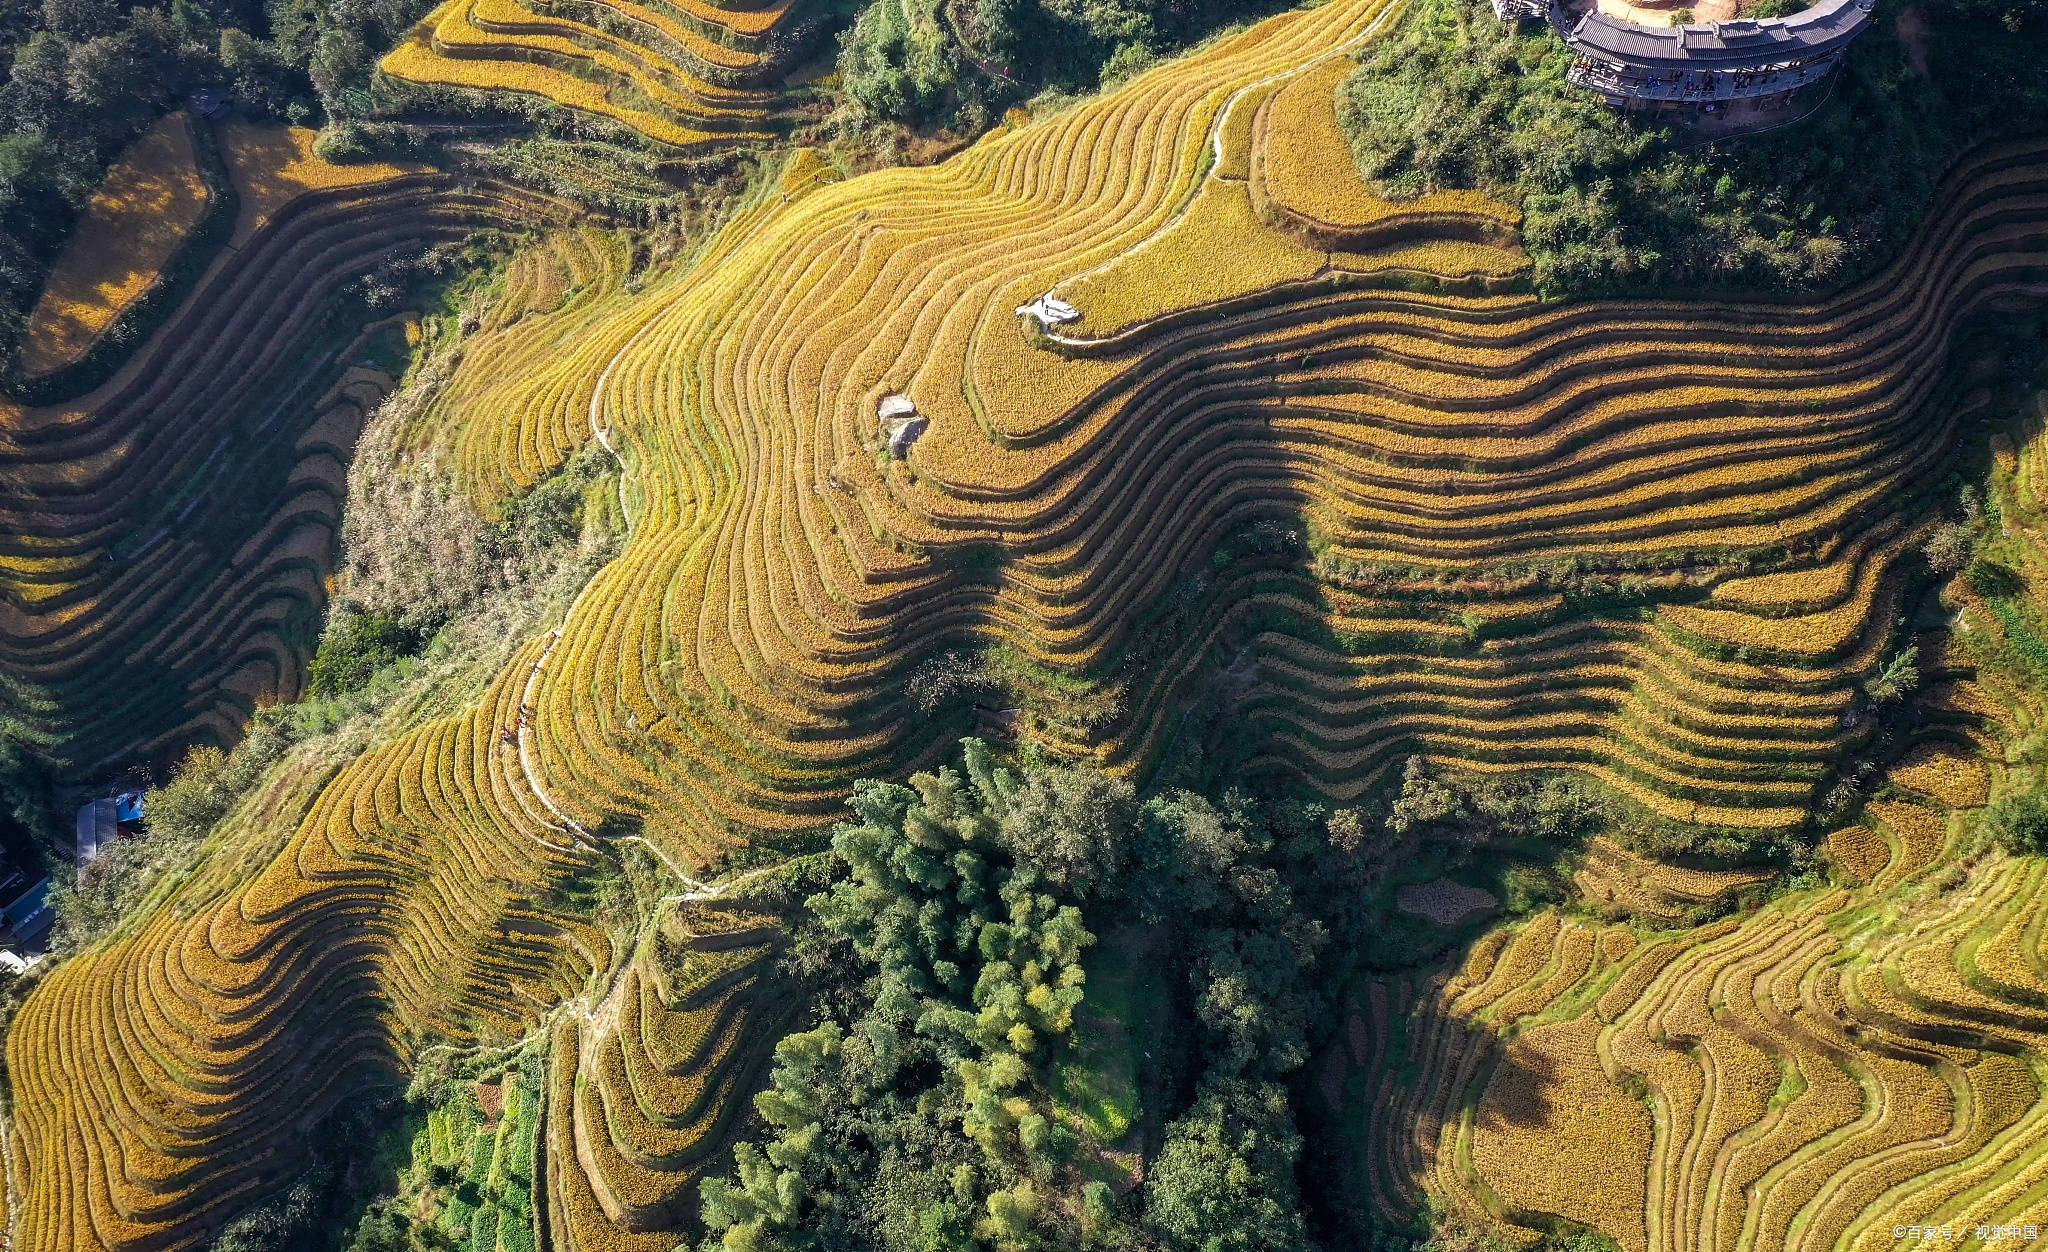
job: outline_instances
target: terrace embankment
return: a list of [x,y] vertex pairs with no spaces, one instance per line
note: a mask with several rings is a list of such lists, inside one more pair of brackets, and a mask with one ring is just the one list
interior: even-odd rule
[[430,87],[528,96],[613,121],[669,147],[689,152],[770,138],[780,94],[767,82],[786,70],[800,42],[802,0],[773,0],[769,3],[712,4],[701,0],[572,0],[568,3],[525,4],[518,0],[445,0],[379,67],[390,79]]
[[[1896,1223],[1972,1228],[2041,1223],[2039,1130],[2048,1102],[2036,1069],[2048,1032],[2036,932],[2043,895],[2041,862],[1976,851],[1957,868],[1951,834],[1971,829],[1918,802],[1885,802],[1829,842],[1852,885],[1787,895],[1756,912],[1642,942],[1638,931],[1547,914],[1481,938],[1454,978],[1377,980],[1363,989],[1333,1071],[1359,1074],[1338,1114],[1364,1137],[1361,1179],[1382,1214],[1411,1215],[1427,1195],[1463,1219],[1524,1245],[1561,1219],[1594,1228],[1626,1248],[1891,1246]],[[1981,777],[1984,767],[1952,748],[1932,748],[1918,764]]]
[[[723,1117],[665,1081],[688,1076],[725,1109],[724,1051],[654,1053],[663,1031],[772,1035],[772,1018],[666,991],[551,904],[544,888],[617,830],[638,829],[669,864],[698,872],[740,841],[821,826],[858,776],[899,776],[976,716],[967,703],[920,708],[916,676],[948,654],[1002,650],[1011,674],[1071,697],[1026,703],[1027,732],[1055,748],[1140,773],[1166,749],[1187,703],[1226,688],[1232,714],[1269,732],[1267,757],[1337,797],[1355,796],[1411,751],[1479,770],[1560,767],[1591,772],[1669,816],[1772,828],[1800,821],[1816,784],[1862,741],[1858,686],[1888,655],[1919,532],[1912,505],[1947,474],[1952,432],[1973,410],[1944,367],[1951,330],[1994,298],[2038,298],[2048,255],[2048,145],[2002,147],[1966,161],[1914,249],[1880,280],[1811,305],[1673,302],[1547,306],[1516,290],[1511,212],[1478,202],[1436,206],[1405,225],[1346,190],[1309,217],[1355,234],[1318,237],[1281,213],[1311,176],[1356,177],[1312,142],[1280,148],[1258,118],[1385,16],[1377,0],[1338,0],[1274,18],[1087,102],[994,134],[939,167],[885,170],[829,186],[795,175],[736,218],[691,267],[594,298],[474,356],[418,437],[451,441],[479,494],[509,491],[596,437],[623,460],[629,537],[549,640],[523,650],[480,708],[414,728],[337,775],[277,859],[246,885],[207,883],[44,982],[9,1041],[20,1129],[16,1174],[27,1246],[193,1247],[219,1215],[302,1161],[298,1121],[405,1056],[418,1031],[552,1031],[546,1178],[564,1247],[660,1241]],[[1550,920],[1551,940],[1517,939],[1518,982],[1499,981],[1498,1021],[1520,1021],[1625,957],[1620,940]],[[1051,290],[1079,305],[1081,319],[1043,335],[1014,312]],[[900,393],[929,424],[898,456],[879,404]],[[1221,238],[1241,251],[1222,281],[1190,276],[1190,249]],[[1924,861],[1917,834],[1900,837],[1900,867]],[[1510,1125],[1530,1093],[1502,1090]],[[1592,1218],[1628,1211],[1624,1186]],[[619,1024],[637,999],[640,1038]]]
[[559,206],[504,186],[461,186],[449,175],[403,166],[332,167],[307,153],[312,133],[235,125],[219,137],[241,212],[231,238],[184,303],[105,384],[70,402],[34,408],[0,400],[0,660],[15,690],[10,713],[68,769],[87,774],[99,763],[134,759],[197,737],[231,742],[257,704],[295,698],[331,570],[348,460],[364,416],[395,383],[379,369],[362,365],[375,338],[403,333],[397,322],[369,312],[337,318],[341,288],[386,261],[485,226],[545,221]]
[[1948,625],[1920,635],[1924,666],[1940,680],[1921,696],[1914,741],[1884,775],[1877,799],[1825,840],[1833,883],[1790,893],[1706,925],[1604,926],[1585,915],[1666,897],[1743,888],[1726,875],[1646,867],[1597,839],[1578,882],[1589,908],[1572,917],[1553,911],[1481,935],[1453,974],[1372,979],[1358,990],[1344,1037],[1326,1059],[1323,1088],[1359,1147],[1356,1179],[1382,1217],[1403,1221],[1423,1202],[1523,1246],[1564,1222],[1590,1226],[1627,1249],[1896,1246],[1899,1226],[1946,1229],[1974,1246],[2017,1238],[2044,1219],[2041,1129],[2048,1107],[2040,1060],[2048,1049],[2048,965],[2042,960],[2043,860],[2009,854],[1978,817],[1986,802],[2030,786],[2040,660],[2030,654],[2044,562],[2038,525],[2043,394],[2013,431],[1994,435],[1990,497],[2002,521],[1985,557],[2022,574],[1987,598],[1965,574],[1944,587]]
[[[1883,279],[1820,304],[1541,304],[1501,286],[1512,253],[1464,238],[1434,249],[1418,233],[1366,253],[1320,253],[1264,224],[1240,179],[1230,144],[1261,132],[1233,125],[1295,29],[1345,21],[1341,10],[1271,23],[1069,114],[988,139],[955,161],[767,199],[697,269],[621,306],[531,380],[537,400],[468,420],[553,431],[578,404],[629,463],[637,533],[587,595],[566,667],[543,688],[543,754],[566,800],[593,821],[650,786],[676,795],[675,824],[692,844],[822,820],[849,778],[910,766],[908,679],[942,653],[1004,644],[1048,671],[1123,688],[1123,714],[1083,725],[1052,702],[1027,710],[1031,733],[1120,768],[1143,769],[1222,659],[1250,650],[1235,710],[1275,732],[1272,759],[1344,798],[1416,749],[1477,769],[1561,765],[1591,772],[1671,817],[1753,826],[1794,824],[1833,764],[1863,741],[1857,687],[1899,643],[1892,623],[1919,541],[1913,504],[1947,473],[1951,431],[1974,410],[1943,373],[1950,329],[1986,300],[2039,288],[2042,148],[1985,152],[1960,173],[1917,248]],[[1211,560],[1259,525],[1307,529],[1318,560]],[[891,455],[879,401],[900,392],[930,424],[905,454]],[[1011,312],[1050,289],[1082,310],[1080,322],[1037,336]],[[1183,262],[1233,245],[1222,274]],[[659,637],[639,623],[659,600]]]

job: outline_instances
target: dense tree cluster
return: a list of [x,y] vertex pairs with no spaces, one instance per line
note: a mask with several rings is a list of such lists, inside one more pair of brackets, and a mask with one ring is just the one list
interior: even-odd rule
[[1404,764],[1402,788],[1391,806],[1386,828],[1397,836],[1419,828],[1436,827],[1451,833],[1451,837],[1475,844],[1498,840],[1537,838],[1559,846],[1580,840],[1597,827],[1615,820],[1608,806],[1578,781],[1568,776],[1483,775],[1469,780],[1450,780],[1433,773],[1420,757],[1412,757]]
[[[1329,961],[1332,931],[1358,925],[1363,898],[1357,858],[1333,844],[1323,807],[1232,792],[1219,802],[1177,791],[1140,803],[1128,785],[1091,769],[1035,761],[1003,766],[980,741],[966,740],[963,765],[896,784],[864,782],[833,842],[830,886],[808,902],[816,923],[799,941],[793,963],[822,987],[820,1021],[780,1042],[771,1086],[755,1102],[771,1136],[737,1148],[735,1175],[705,1184],[706,1252],[860,1246],[890,1249],[1144,1247],[1248,1252],[1313,1247],[1296,1177],[1303,1149],[1288,1084],[1307,1062],[1311,1028],[1343,972]],[[1094,943],[1094,926],[1137,925],[1162,930],[1176,1025],[1147,1035],[1164,1087],[1143,1187],[1121,1196],[1081,1167],[1095,1150],[1082,1124],[1056,1106],[1051,1078],[1087,992],[1080,961]]]
[[1136,878],[1147,913],[1173,926],[1198,1040],[1190,1102],[1168,1126],[1146,1184],[1144,1225],[1168,1247],[1220,1252],[1275,1252],[1312,1247],[1296,1177],[1303,1146],[1286,1084],[1308,1061],[1312,1024],[1328,1021],[1331,996],[1341,987],[1345,970],[1330,957],[1332,934],[1360,929],[1364,891],[1356,860],[1331,844],[1324,808],[1287,800],[1260,800],[1243,791],[1227,792],[1220,803],[1182,790],[1153,799],[1146,808]]
[[2025,792],[2002,798],[1988,808],[1983,819],[1983,829],[1997,845],[2013,855],[2028,856],[2048,855],[2048,796],[2037,791]]
[[308,692],[315,697],[335,695],[363,688],[379,670],[419,651],[425,631],[392,611],[367,612],[350,600],[341,600],[332,607],[318,647],[307,667]]
[[[1042,873],[1009,853],[1003,831],[1015,800],[1032,806],[1034,837],[1058,843],[1115,825],[1130,793],[1117,785],[1056,788],[1079,803],[1051,815],[1027,798],[1033,786],[993,761],[985,745],[968,741],[964,776],[950,769],[914,776],[910,786],[870,781],[859,785],[850,804],[858,818],[834,833],[832,857],[843,876],[809,902],[821,930],[810,942],[831,946],[819,963],[847,963],[865,972],[848,1024],[831,1018],[778,1044],[773,1081],[755,1104],[777,1135],[763,1147],[739,1146],[736,1178],[705,1183],[703,1216],[715,1234],[706,1247],[741,1250],[838,1246],[855,1231],[893,1247],[1031,1246],[1050,1182],[1076,1147],[1073,1131],[1052,1121],[1043,1058],[1070,1028],[1082,994],[1081,951],[1094,941],[1075,905],[1052,894]],[[1074,888],[1092,887],[1095,866],[1115,867],[1115,851],[1086,847],[1075,860]]]
[[2006,31],[2017,34],[2032,26],[2048,25],[2048,0],[1937,0],[1936,6],[1958,16],[1993,20]]
[[301,1247],[317,1232],[332,1181],[332,1169],[322,1164],[298,1179],[283,1196],[238,1218],[224,1227],[213,1243],[210,1252],[282,1252],[286,1248]]
[[1389,38],[1377,41],[1339,92],[1338,108],[1363,173],[1379,192],[1399,200],[1446,188],[1481,189],[1521,205],[1538,288],[1548,296],[1589,295],[1677,284],[1771,290],[1802,290],[1851,278],[1888,258],[1916,225],[1947,164],[1962,148],[2043,113],[2048,97],[2036,68],[2048,51],[2048,23],[2039,19],[2040,0],[1957,0],[1925,9],[1925,48],[1906,49],[1891,20],[1879,20],[1858,44],[1816,115],[1783,132],[1716,146],[1630,119],[1564,82],[1572,53],[1548,27],[1502,25],[1482,0],[1423,0]]
[[968,134],[986,127],[1009,105],[1048,88],[1081,92],[1123,78],[1227,20],[1255,16],[1267,6],[1219,0],[977,0],[963,5],[929,0],[868,0],[841,38],[840,71],[848,99],[868,118],[919,125],[932,124]]

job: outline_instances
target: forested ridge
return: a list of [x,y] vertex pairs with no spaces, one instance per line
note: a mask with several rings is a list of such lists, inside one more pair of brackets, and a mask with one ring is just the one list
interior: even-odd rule
[[[2048,7],[2037,0],[1939,0],[1883,8],[1840,72],[1797,100],[1798,124],[1716,142],[1650,116],[1628,116],[1564,82],[1573,54],[1546,24],[1502,25],[1482,2],[1424,0],[1410,7],[1390,36],[1360,55],[1360,68],[1341,86],[1339,112],[1362,172],[1377,191],[1399,201],[1452,187],[1481,190],[1521,204],[1537,288],[1554,297],[1717,287],[1780,292],[1821,290],[1862,276],[1888,261],[1915,230],[1955,154],[1977,144],[2028,131],[2048,115],[2048,88],[2037,68],[2048,56]],[[1899,31],[1911,14],[1912,43]]]

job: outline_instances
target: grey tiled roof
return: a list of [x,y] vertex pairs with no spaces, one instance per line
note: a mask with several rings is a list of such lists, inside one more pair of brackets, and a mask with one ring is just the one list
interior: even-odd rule
[[1847,46],[1869,22],[1872,0],[1821,0],[1810,8],[1786,18],[1771,20],[1739,20],[1671,28],[1644,27],[1591,10],[1564,37],[1575,51],[1645,69],[1734,70],[1811,59]]

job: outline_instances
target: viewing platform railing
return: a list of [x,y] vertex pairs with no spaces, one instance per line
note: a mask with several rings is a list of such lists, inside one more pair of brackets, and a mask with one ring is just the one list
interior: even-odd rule
[[1581,57],[1567,72],[1567,82],[1608,95],[1646,101],[1699,103],[1751,99],[1785,93],[1823,79],[1840,58],[1832,55],[1805,65],[1736,72],[1724,71],[1700,72],[1671,71],[1662,74],[1632,75]]

